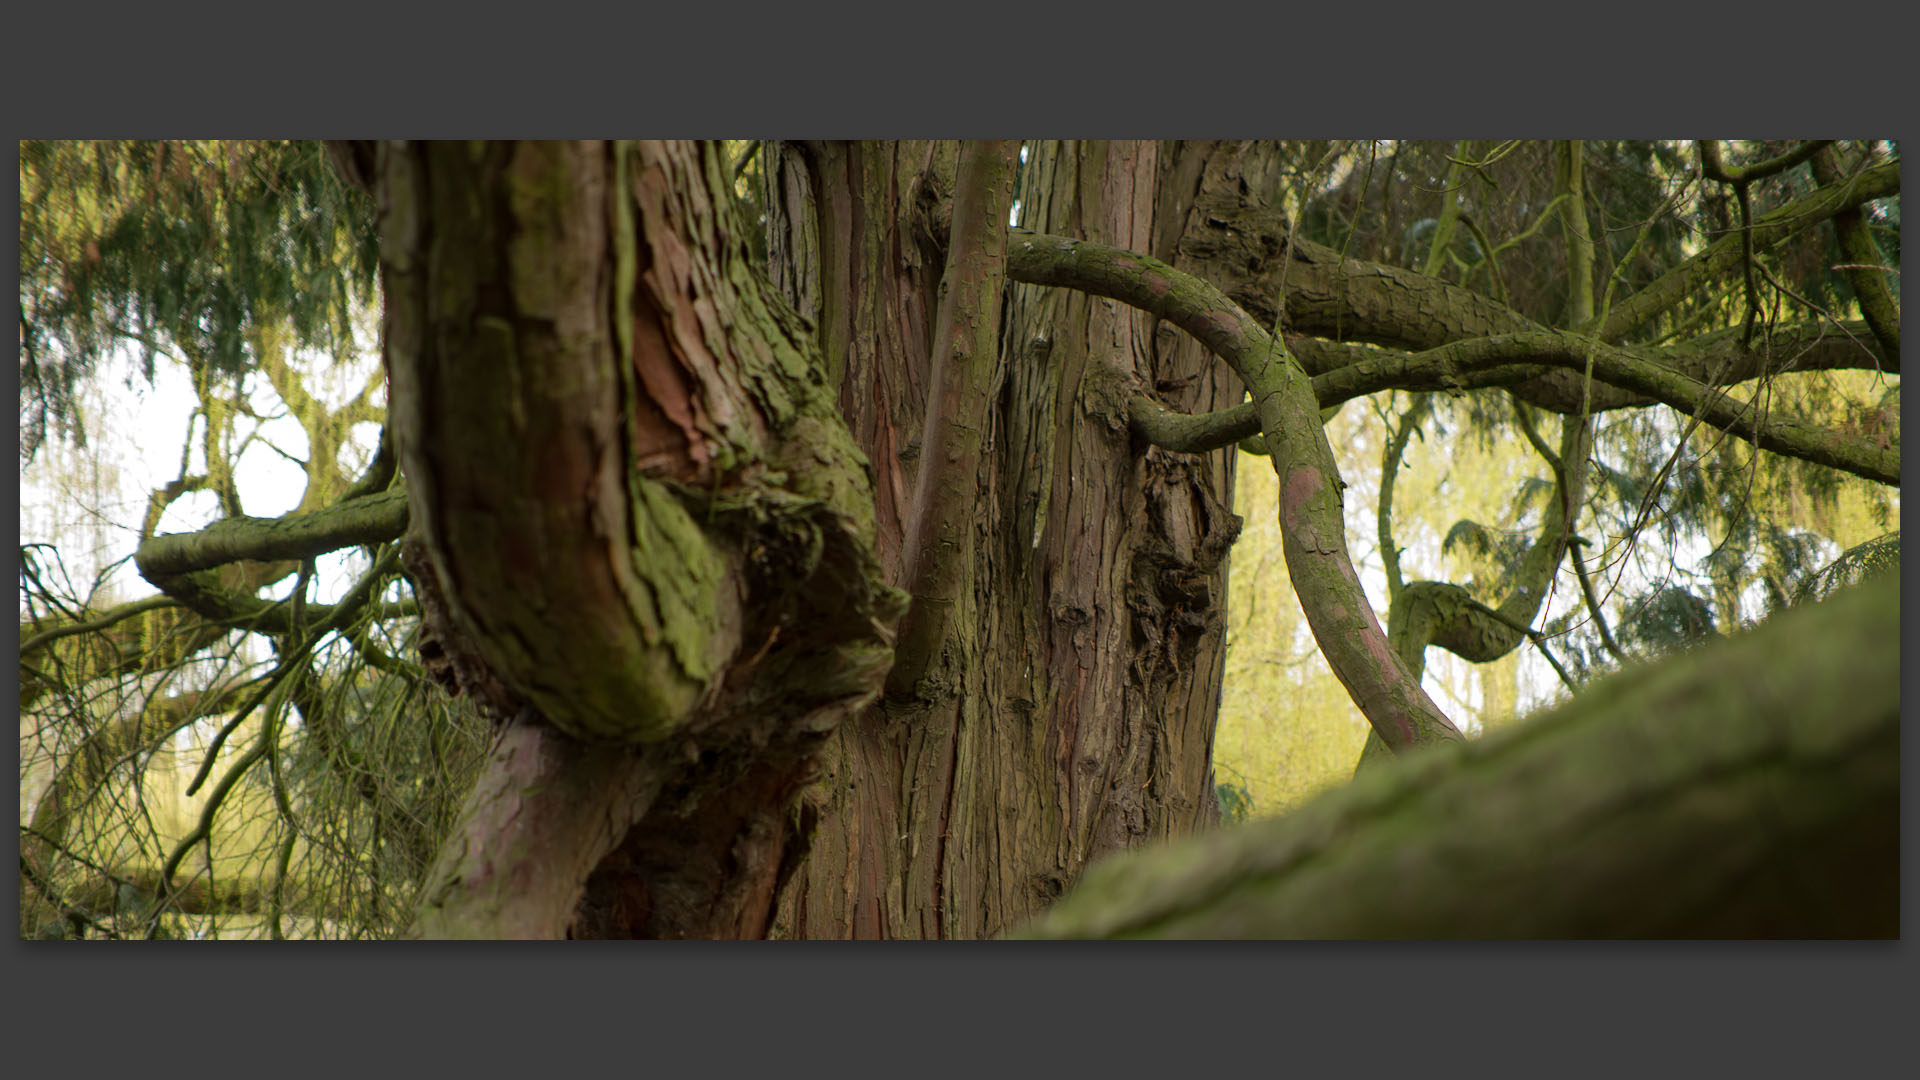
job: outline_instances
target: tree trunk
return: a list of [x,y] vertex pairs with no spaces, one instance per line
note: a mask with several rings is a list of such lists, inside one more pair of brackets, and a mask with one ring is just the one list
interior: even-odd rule
[[[1188,413],[1230,407],[1244,396],[1238,378],[1185,334],[1125,305],[1075,292],[1020,286],[1010,292],[973,498],[971,590],[953,608],[926,672],[837,733],[805,813],[817,821],[809,856],[784,893],[774,932],[793,937],[976,937],[994,934],[1043,910],[1099,855],[1194,831],[1218,820],[1210,757],[1222,674],[1226,551],[1240,524],[1231,511],[1232,454],[1176,454],[1144,446],[1128,430],[1128,398],[1142,391]],[[803,311],[815,316],[830,364],[840,364],[840,407],[877,471],[878,556],[899,585],[930,384],[931,313],[937,309],[957,149],[949,144],[788,144],[779,157],[771,226],[776,278]],[[1030,143],[1019,189],[1022,225],[1151,253],[1226,287],[1278,257],[1278,248],[1242,250],[1209,223],[1210,209],[1271,187],[1267,152],[1252,144]]]

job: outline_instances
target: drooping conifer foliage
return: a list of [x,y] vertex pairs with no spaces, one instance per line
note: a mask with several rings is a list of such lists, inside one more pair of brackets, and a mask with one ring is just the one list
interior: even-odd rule
[[369,196],[342,182],[322,145],[312,142],[172,141],[22,142],[21,147],[21,455],[30,459],[50,425],[76,434],[72,387],[94,369],[104,351],[123,341],[138,347],[149,376],[158,353],[175,353],[194,366],[231,377],[260,361],[249,353],[248,330],[265,326],[289,331],[298,345],[329,348],[346,338],[351,309],[372,300],[378,255]]

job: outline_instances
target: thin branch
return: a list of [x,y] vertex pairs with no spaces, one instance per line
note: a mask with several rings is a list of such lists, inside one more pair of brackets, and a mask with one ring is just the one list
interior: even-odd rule
[[752,140],[734,165],[732,172],[732,179],[737,183],[751,163],[762,146],[762,140]]
[[1520,633],[1538,649],[1570,692],[1577,693],[1578,687],[1548,647],[1546,635],[1528,625],[1503,614],[1498,610],[1474,600],[1475,610]]
[[1604,647],[1624,666],[1630,660],[1613,637],[1580,552],[1580,548],[1589,542],[1581,538],[1572,537],[1569,544],[1569,551],[1584,598]]
[[1431,394],[1416,394],[1412,404],[1402,415],[1383,453],[1377,513],[1378,541],[1387,579],[1389,604],[1405,585],[1400,567],[1399,549],[1394,541],[1392,523],[1392,502],[1398,472],[1411,437],[1433,407]]
[[1749,166],[1729,166],[1725,164],[1716,142],[1712,140],[1699,140],[1703,159],[1709,178],[1728,183],[1744,183],[1774,175],[1814,158],[1819,152],[1832,144],[1835,140],[1809,140],[1776,157]]
[[52,641],[75,634],[103,630],[128,618],[150,611],[182,606],[177,601],[163,594],[122,605],[111,610],[95,619],[62,625],[39,633],[22,641],[19,652],[22,657],[29,655]]

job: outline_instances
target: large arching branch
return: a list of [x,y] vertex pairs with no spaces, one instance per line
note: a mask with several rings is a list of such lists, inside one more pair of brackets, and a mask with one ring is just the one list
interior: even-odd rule
[[1279,517],[1290,578],[1324,656],[1372,727],[1395,750],[1459,738],[1459,734],[1389,646],[1354,571],[1345,545],[1340,478],[1323,431],[1319,408],[1308,377],[1280,342],[1216,289],[1155,259],[1097,244],[1016,231],[1008,242],[1009,277],[1023,282],[1074,288],[1126,302],[1180,326],[1232,366],[1249,388],[1280,485]]

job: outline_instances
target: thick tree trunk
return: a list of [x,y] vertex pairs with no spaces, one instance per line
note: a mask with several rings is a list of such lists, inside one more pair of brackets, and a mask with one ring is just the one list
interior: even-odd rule
[[431,143],[378,151],[393,427],[408,486],[416,578],[429,625],[477,695],[510,721],[429,878],[414,931],[427,936],[756,936],[764,932],[797,819],[789,811],[824,736],[879,692],[902,602],[872,557],[873,497],[868,468],[831,405],[812,339],[747,264],[717,148],[683,143]]
[[[1009,296],[972,502],[972,585],[952,607],[931,666],[839,732],[805,812],[818,820],[810,855],[785,892],[774,932],[795,937],[973,937],[990,935],[1044,910],[1095,856],[1194,831],[1218,820],[1209,758],[1222,669],[1226,551],[1240,524],[1231,512],[1231,454],[1184,455],[1148,448],[1129,433],[1129,399],[1144,391],[1183,411],[1208,412],[1240,401],[1240,381],[1189,337],[1119,303],[1064,290],[1016,287]],[[876,468],[880,558],[898,585],[932,371],[929,357],[957,150],[946,143],[787,145],[780,156],[772,219],[775,275],[803,311],[816,315],[830,363],[843,363],[839,403]],[[1271,165],[1250,144],[1031,143],[1019,190],[1024,225],[1152,253],[1225,285],[1278,255],[1278,250],[1240,251],[1208,224],[1211,204],[1241,201]]]

